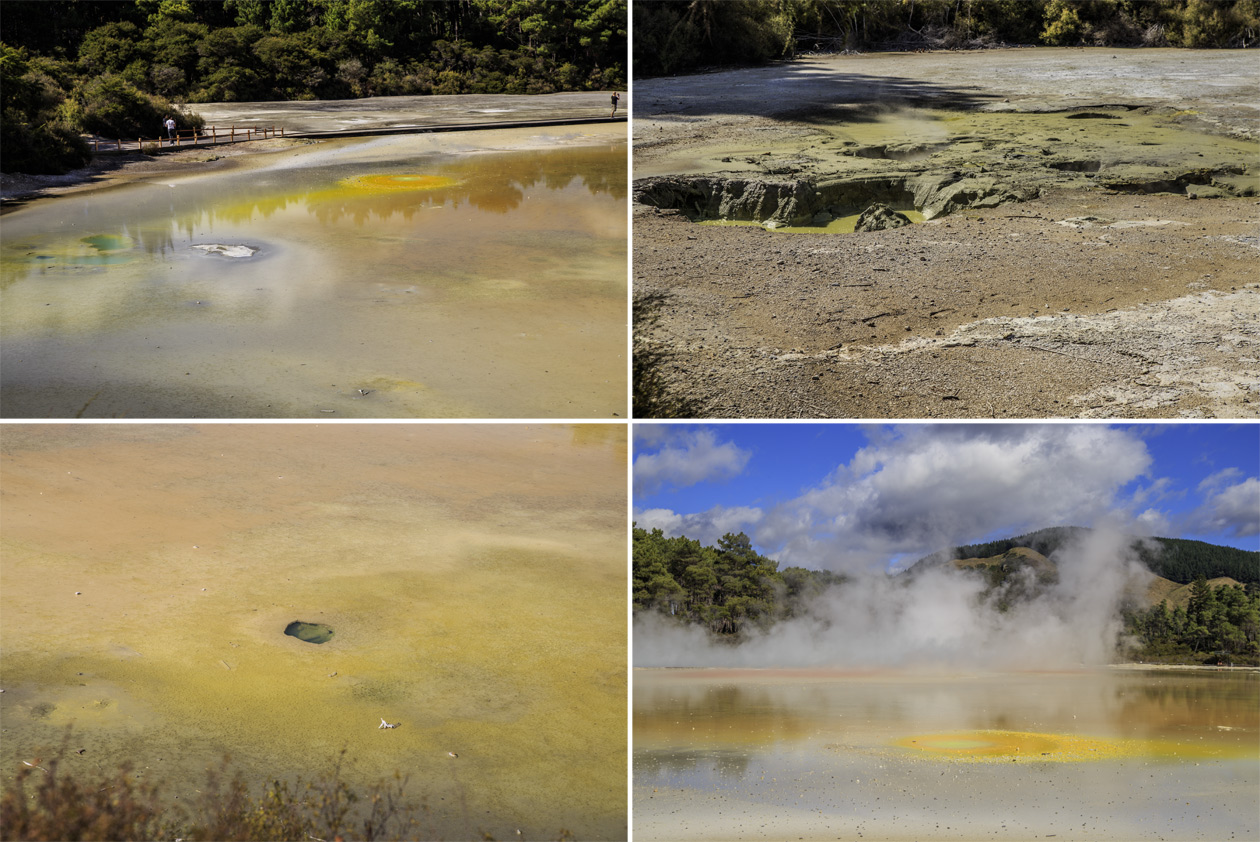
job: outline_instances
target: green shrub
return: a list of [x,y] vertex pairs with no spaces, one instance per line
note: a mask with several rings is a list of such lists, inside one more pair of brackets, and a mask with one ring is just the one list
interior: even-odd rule
[[61,174],[86,165],[92,158],[90,149],[73,127],[60,119],[36,125],[6,116],[0,121],[0,146],[3,150],[2,168],[5,173]]
[[67,103],[67,118],[70,123],[79,125],[86,131],[112,138],[160,137],[165,135],[164,120],[169,115],[174,116],[181,130],[202,128],[205,120],[193,113],[182,113],[169,101],[161,97],[143,92],[119,76],[107,75],[89,82],[76,92],[75,100]]
[[94,74],[119,73],[131,63],[143,58],[140,46],[140,33],[138,27],[129,21],[110,23],[92,30],[85,35],[79,47],[78,58],[80,66],[89,73]]
[[29,60],[24,49],[15,49],[0,43],[0,146],[3,150],[2,166],[4,172],[20,172],[36,174],[59,174],[84,165],[92,157],[74,125],[58,114],[65,96],[58,79],[52,74],[60,74],[61,68],[56,61],[40,59]]
[[1075,45],[1081,41],[1085,27],[1079,16],[1078,11],[1065,0],[1054,0],[1046,12],[1046,24],[1041,36],[1042,42],[1049,45],[1066,46]]

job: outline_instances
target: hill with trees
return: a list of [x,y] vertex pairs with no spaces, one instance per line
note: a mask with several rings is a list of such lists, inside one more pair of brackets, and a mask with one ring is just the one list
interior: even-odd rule
[[[167,0],[6,0],[0,20],[0,70],[3,74],[4,172],[61,172],[85,162],[88,152],[77,136],[90,131],[126,138],[157,136],[163,114],[175,112],[176,103],[360,98],[370,96],[448,94],[528,94],[625,88],[627,37],[626,0],[460,0],[226,0],[220,3]],[[182,127],[198,126],[195,113],[184,111]]]
[[[1176,583],[1187,584],[1200,577],[1207,579],[1228,577],[1243,583],[1260,583],[1260,553],[1193,540],[1169,538],[1134,539],[1133,550],[1139,559],[1152,573]],[[1010,538],[957,547],[936,553],[916,562],[909,570],[960,558],[985,558],[999,556],[1021,546],[1048,557],[1063,547],[1083,541],[1091,530],[1082,527],[1066,526],[1049,528]]]
[[[749,633],[768,630],[777,623],[809,613],[811,601],[824,597],[831,588],[843,588],[850,578],[836,573],[791,567],[780,570],[776,561],[757,553],[744,533],[724,535],[712,548],[687,537],[665,537],[660,529],[649,531],[636,527],[633,532],[633,603],[635,612],[653,611],[671,617],[677,624],[702,626],[714,639],[736,644]],[[1125,635],[1122,651],[1126,657],[1142,661],[1260,663],[1260,553],[1182,539],[1134,539],[1133,547],[1158,578],[1145,594],[1131,593],[1122,612]],[[1086,538],[1090,530],[1078,527],[1055,527],[1007,539],[960,547],[932,554],[894,577],[910,580],[939,565],[982,579],[979,604],[1001,614],[1043,597],[1060,579],[1055,555]]]
[[1013,45],[1190,47],[1195,48],[1250,47],[1260,38],[1260,4],[1253,0],[954,0],[663,0],[634,3],[636,77],[682,73],[709,66],[753,64],[792,56],[804,51],[962,49]]

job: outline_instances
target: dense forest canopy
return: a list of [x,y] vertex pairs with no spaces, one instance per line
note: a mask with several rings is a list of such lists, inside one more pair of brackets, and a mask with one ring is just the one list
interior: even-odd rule
[[[451,0],[225,0],[219,3],[176,0],[5,0],[0,15],[0,83],[3,87],[4,172],[58,172],[85,162],[88,153],[77,137],[84,131],[129,138],[156,135],[162,117],[180,103],[354,98],[370,96],[446,94],[528,94],[625,88],[628,21],[625,0]],[[182,127],[198,127],[196,115],[185,111]]]
[[804,51],[896,49],[964,49],[1007,45],[1096,46],[1250,47],[1260,38],[1260,0],[651,0],[634,3],[634,59],[636,77],[673,74],[707,66],[748,64],[789,57]]

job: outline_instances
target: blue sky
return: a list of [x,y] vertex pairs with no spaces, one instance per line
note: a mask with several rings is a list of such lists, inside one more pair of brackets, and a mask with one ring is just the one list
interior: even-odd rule
[[1260,549],[1260,424],[934,424],[862,425],[838,423],[766,424],[635,424],[634,515],[639,525],[712,543],[725,532],[746,532],[760,550],[788,565],[844,570],[878,568],[911,561],[936,550],[1056,525],[1113,526],[1135,534],[1191,538],[1253,550]]

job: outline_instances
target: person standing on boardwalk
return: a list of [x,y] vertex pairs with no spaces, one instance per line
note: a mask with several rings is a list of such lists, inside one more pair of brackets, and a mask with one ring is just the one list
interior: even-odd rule
[[619,92],[612,92],[611,98],[612,110],[610,114],[610,118],[615,116],[616,111],[619,103],[620,97]]
[[168,140],[173,144],[175,139],[176,123],[172,116],[168,115],[164,121],[164,125],[168,134]]

